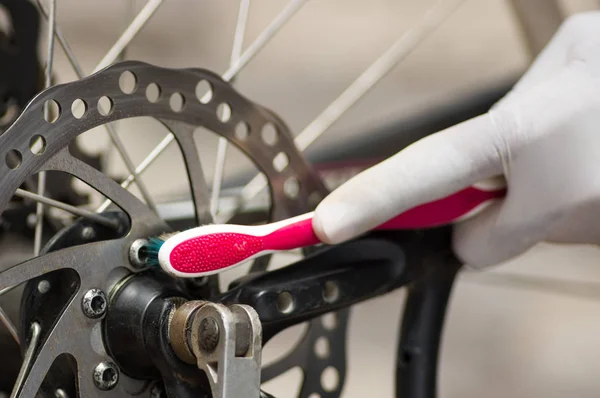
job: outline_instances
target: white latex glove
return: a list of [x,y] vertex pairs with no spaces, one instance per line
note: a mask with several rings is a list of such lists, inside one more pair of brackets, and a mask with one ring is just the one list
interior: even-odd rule
[[469,265],[479,267],[498,263],[522,253],[540,241],[600,244],[600,12],[590,12],[574,16],[565,21],[552,40],[511,92],[485,114],[427,137],[411,145],[392,157],[358,175],[330,194],[317,208],[313,225],[318,236],[325,242],[336,243],[352,238],[415,206],[444,197],[479,181],[493,176],[504,175],[509,186],[506,199],[493,205],[475,217],[455,226],[454,249],[458,256]]

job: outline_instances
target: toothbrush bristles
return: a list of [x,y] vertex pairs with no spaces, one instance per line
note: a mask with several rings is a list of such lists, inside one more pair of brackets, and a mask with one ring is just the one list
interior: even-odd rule
[[159,266],[158,256],[160,249],[166,240],[178,232],[174,232],[172,233],[166,233],[161,235],[157,237],[152,237],[148,239],[146,244],[143,249],[144,251],[143,255],[145,262],[148,266]]

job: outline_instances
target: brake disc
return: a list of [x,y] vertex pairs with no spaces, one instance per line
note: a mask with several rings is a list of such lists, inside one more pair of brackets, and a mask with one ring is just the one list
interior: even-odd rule
[[[143,63],[130,61],[115,65],[79,81],[49,88],[34,98],[15,122],[0,138],[0,214],[5,210],[16,189],[30,176],[41,171],[60,171],[74,176],[109,198],[125,217],[116,238],[83,244],[58,244],[59,249],[14,266],[0,273],[0,290],[36,279],[37,289],[25,289],[35,296],[24,297],[23,319],[21,339],[26,347],[39,328],[39,338],[23,382],[18,387],[18,396],[34,397],[56,359],[68,357],[75,366],[77,393],[83,397],[107,397],[152,396],[148,384],[112,370],[109,376],[118,375],[118,382],[108,391],[101,389],[93,378],[100,365],[113,363],[104,345],[100,317],[90,316],[89,309],[91,292],[103,291],[108,296],[122,278],[138,271],[129,264],[128,250],[134,240],[168,231],[168,225],[138,199],[104,174],[73,156],[67,147],[77,136],[94,127],[125,118],[145,116],[156,117],[174,136],[183,156],[198,223],[210,223],[209,196],[193,135],[195,128],[202,126],[226,138],[244,152],[268,179],[272,205],[271,218],[276,220],[303,213],[311,208],[311,199],[326,194],[325,188],[295,147],[288,127],[272,112],[246,99],[214,73],[199,69],[165,69]],[[339,396],[345,376],[345,336],[347,312],[338,315],[337,327],[325,330],[318,319],[313,321],[306,334],[291,357],[269,368],[269,379],[297,365],[305,374],[301,391],[320,391],[320,369],[328,364],[321,359],[316,369],[310,362],[314,357],[305,354],[321,335],[326,334],[332,343],[329,360],[336,363],[340,381],[336,390],[327,392],[327,396]],[[49,283],[40,285],[44,278],[59,269],[70,273],[69,294],[62,300],[56,300],[55,319],[47,320],[34,309],[48,307],[31,304],[60,293],[51,290],[60,288]],[[43,107],[50,101],[58,106],[57,120],[44,120]],[[118,82],[123,74],[135,77],[135,86],[130,90],[122,90]],[[71,107],[75,100],[84,105],[83,115],[74,116]],[[210,100],[197,88],[201,83],[210,85],[212,94]],[[276,132],[275,138],[262,136],[264,126],[271,126]],[[286,158],[287,166],[283,169],[274,165],[275,157]],[[225,106],[230,110],[228,117],[218,116],[217,108]],[[182,107],[174,106],[170,99],[178,97]],[[34,142],[43,142],[42,150],[32,148]],[[97,106],[101,99],[109,104],[108,109]]]

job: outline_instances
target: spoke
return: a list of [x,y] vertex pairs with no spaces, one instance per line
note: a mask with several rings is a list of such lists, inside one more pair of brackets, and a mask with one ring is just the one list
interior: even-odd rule
[[[170,144],[175,138],[173,134],[169,133],[150,153],[137,167],[134,174],[130,174],[120,185],[122,188],[127,189],[135,179],[135,176],[139,176],[142,172],[146,170]],[[107,199],[100,205],[96,211],[99,213],[105,211],[110,205],[111,201]]]
[[249,61],[257,55],[264,47],[280,30],[291,18],[308,0],[292,0],[286,7],[269,25],[248,48],[239,58],[237,62],[224,73],[222,77],[225,81],[229,81],[233,78],[247,65]]
[[123,143],[119,137],[111,124],[106,124],[104,125],[108,132],[111,140],[125,164],[128,172],[133,176],[134,176],[135,182],[148,206],[154,211],[156,212],[156,206],[145,184],[141,180],[140,176],[136,175],[135,170],[135,166],[132,161],[127,152]]
[[[225,81],[229,81],[237,75],[264,47],[270,40],[301,7],[308,0],[293,0],[286,7],[271,23],[248,48],[240,57],[233,67],[229,68],[222,76]],[[135,173],[131,174],[125,179],[121,185],[123,188],[127,188],[137,175],[141,174],[170,144],[174,139],[173,135],[169,134],[160,142],[140,164],[136,169]],[[110,201],[106,201],[97,209],[97,213],[103,211],[110,205]]]
[[97,72],[115,62],[123,51],[149,20],[163,2],[163,0],[149,0],[117,41],[98,64],[94,70],[93,73]]
[[11,291],[17,287],[19,285],[12,285],[14,286],[9,286],[1,289],[0,292],[0,296]]
[[16,327],[2,307],[0,307],[0,320],[5,326],[8,330],[11,335],[19,345],[20,341]]
[[[356,80],[295,138],[295,143],[302,152],[318,138],[335,122],[385,76],[392,70],[394,66],[405,58],[427,37],[450,16],[464,0],[439,0],[433,8],[428,11],[418,23],[407,31],[379,58],[364,71]],[[267,182],[261,175],[257,175],[242,189],[242,203],[249,201],[257,195],[267,186]]]
[[[250,0],[241,0],[237,19],[236,26],[232,48],[230,67],[234,65],[241,56],[247,21],[248,19]],[[230,80],[233,81],[233,78]]]
[[27,378],[32,362],[34,355],[36,351],[40,336],[41,332],[41,326],[37,323],[33,323],[31,326],[31,337],[26,351],[24,357],[23,363],[21,367],[15,384],[13,390],[11,394],[11,398],[15,398],[20,395],[20,393]]
[[[211,205],[210,209],[213,219],[216,218],[219,207],[219,202],[226,158],[228,140],[221,136],[218,141],[218,146],[215,165],[212,188]],[[234,66],[241,54],[249,8],[249,0],[241,0],[234,36],[231,58],[230,67]],[[233,77],[229,82],[234,83]]]
[[[128,26],[130,22],[135,14],[135,6],[136,0],[128,0],[123,13],[123,17],[124,26]],[[125,46],[119,55],[116,61],[123,61],[127,58],[128,46]]]
[[[25,362],[28,361],[28,370],[25,371],[25,376],[23,380],[15,384],[12,394],[17,397],[33,397],[38,396],[39,391],[46,376],[56,359],[62,354],[79,347],[85,338],[83,333],[72,334],[73,332],[72,328],[76,321],[73,317],[74,307],[71,301],[52,326],[45,329],[42,337],[41,325],[34,322],[31,326],[32,329],[37,329],[37,334],[34,345],[34,338],[31,339],[28,348],[34,347],[29,358],[27,351],[21,370],[25,369]],[[88,329],[86,324],[82,329]]]
[[[60,28],[57,24],[54,31],[55,35],[59,42],[76,73],[79,78],[83,77],[85,75],[79,64],[76,59],[74,54],[71,48],[65,38]],[[46,20],[50,19],[48,11],[41,0],[37,0],[38,6],[43,16]]]
[[216,153],[215,167],[212,184],[211,195],[211,200],[210,211],[212,215],[213,219],[216,219],[219,207],[219,199],[221,192],[221,187],[224,173],[224,169],[226,158],[228,144],[228,140],[224,137],[220,137],[218,141],[217,154]]
[[[36,256],[40,253],[42,244],[43,225],[44,211],[44,207],[42,202],[37,202],[36,207],[35,220],[34,243],[34,255]],[[37,195],[43,197],[45,194],[46,176],[46,172],[43,171],[38,174],[38,184]]]
[[102,225],[116,229],[119,227],[119,223],[115,220],[103,216],[91,211],[80,208],[43,196],[21,189],[17,189],[15,195],[24,198],[30,199],[65,211],[77,216],[89,219]]
[[[136,176],[134,163],[129,156],[125,147],[122,141],[118,136],[112,124],[105,124],[104,126],[107,131],[112,142],[123,160],[130,175]],[[69,61],[79,79],[86,77],[80,64],[72,51],[72,50],[58,26],[55,26],[55,34]],[[134,178],[137,185],[145,201],[152,210],[156,211],[156,206],[145,184],[139,178]],[[45,18],[49,19],[49,14],[40,0],[38,0],[38,3],[40,10]]]
[[[48,23],[47,61],[45,73],[45,88],[52,86],[52,71],[54,55],[54,34],[56,23],[56,0],[50,0],[50,9]],[[38,202],[36,206],[36,218],[34,240],[34,255],[36,256],[40,253],[42,242],[44,207],[42,203]],[[43,171],[38,174],[38,195],[44,196],[45,192],[46,178],[46,173]],[[44,116],[46,120],[51,120],[49,103],[44,106]]]

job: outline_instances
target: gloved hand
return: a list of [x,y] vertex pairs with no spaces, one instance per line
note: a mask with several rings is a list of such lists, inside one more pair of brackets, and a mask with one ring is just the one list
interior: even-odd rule
[[475,217],[456,225],[454,233],[454,250],[467,265],[478,267],[499,263],[522,253],[540,241],[600,244],[600,12],[588,12],[571,17],[564,22],[552,40],[513,89],[487,113],[427,137],[411,145],[392,157],[358,175],[333,192],[317,207],[313,225],[320,239],[329,243],[337,243],[354,237],[415,206],[444,197],[479,181],[493,176],[504,175],[507,181],[508,192],[505,199],[491,206]]

